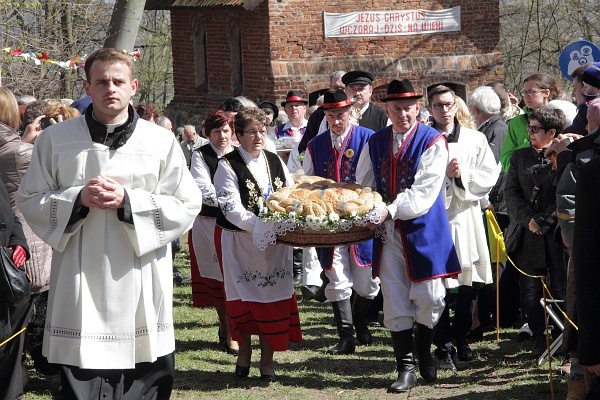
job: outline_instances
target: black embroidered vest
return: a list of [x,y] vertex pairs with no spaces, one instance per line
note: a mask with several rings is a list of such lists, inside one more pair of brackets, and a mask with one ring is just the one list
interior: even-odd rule
[[[246,210],[250,211],[258,216],[260,212],[258,202],[263,195],[260,191],[259,186],[246,164],[238,149],[236,149],[223,157],[229,164],[237,176],[240,193],[241,201]],[[270,172],[270,180],[273,193],[284,187],[286,181],[285,172],[280,159],[277,155],[268,151],[263,151],[267,160]],[[223,229],[234,231],[241,231],[241,229],[227,220],[221,209],[219,207],[216,224]]]
[[[209,142],[205,145],[200,147],[195,151],[198,151],[206,163],[209,169],[211,181],[214,183],[214,177],[218,164],[219,157],[210,144]],[[200,214],[200,216],[216,218],[218,213],[218,206],[208,206],[203,204]]]

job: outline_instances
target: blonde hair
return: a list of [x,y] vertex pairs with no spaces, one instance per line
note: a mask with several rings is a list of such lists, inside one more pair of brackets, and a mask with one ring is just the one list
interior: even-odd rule
[[60,115],[63,117],[63,121],[76,117],[81,115],[79,111],[76,109],[65,106],[64,104],[59,102],[54,104],[49,105],[44,111],[44,115],[47,117],[56,119],[57,116]]
[[14,129],[18,129],[20,122],[20,115],[17,101],[13,93],[8,89],[4,87],[0,87],[0,122]]
[[458,96],[454,94],[454,99],[457,106],[456,118],[461,126],[472,129],[476,129],[477,128],[474,120],[464,100]]

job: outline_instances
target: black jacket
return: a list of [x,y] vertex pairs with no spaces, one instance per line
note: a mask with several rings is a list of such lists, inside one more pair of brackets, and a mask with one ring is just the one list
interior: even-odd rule
[[595,158],[579,168],[576,193],[577,204],[572,255],[575,274],[575,282],[578,334],[579,363],[588,366],[600,364],[600,347],[598,343],[600,336],[600,313],[598,309],[600,305],[600,248],[599,244],[600,230],[600,158]]
[[[516,264],[527,271],[536,268],[543,268],[560,265],[562,259],[561,255],[562,249],[553,239],[554,230],[557,224],[555,187],[553,183],[555,176],[551,163],[530,146],[530,147],[515,150],[511,157],[511,167],[507,173],[504,195],[510,219],[514,221],[525,228],[525,232],[522,243],[516,253]],[[528,228],[529,221],[533,218],[542,231],[543,235],[533,234]]]

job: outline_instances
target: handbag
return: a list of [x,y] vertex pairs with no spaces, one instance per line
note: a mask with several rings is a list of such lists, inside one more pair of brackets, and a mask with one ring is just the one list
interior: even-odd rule
[[523,241],[524,236],[525,232],[525,227],[517,223],[513,220],[511,220],[506,230],[504,239],[506,252],[509,256],[510,255],[514,254],[520,247]]
[[7,248],[0,245],[0,293],[6,302],[11,306],[16,307],[21,306],[29,301],[31,289],[30,280],[24,268],[22,269],[18,267],[14,264]]

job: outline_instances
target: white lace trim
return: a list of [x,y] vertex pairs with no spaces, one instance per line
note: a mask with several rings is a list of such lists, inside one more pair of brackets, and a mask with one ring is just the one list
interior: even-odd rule
[[[296,219],[293,214],[271,214],[257,220],[253,233],[253,240],[256,247],[263,251],[270,245],[275,245],[278,236],[282,236],[299,228],[303,230],[338,232],[350,230],[354,226],[364,227],[368,224],[381,225],[384,220],[382,217],[382,212],[386,205],[382,204],[366,214],[348,218],[339,218],[337,214],[324,218],[312,217],[307,217],[306,221]],[[382,226],[378,226],[376,232],[380,230]],[[392,224],[392,235],[393,233],[393,222]]]

